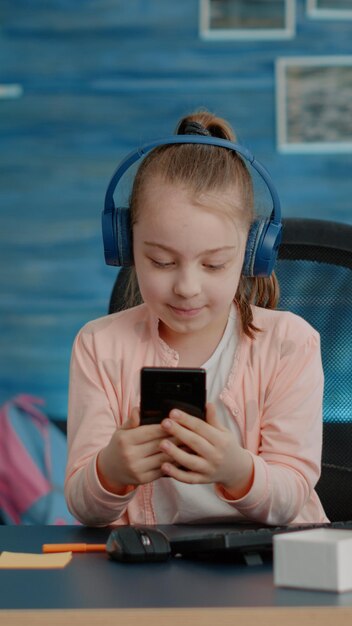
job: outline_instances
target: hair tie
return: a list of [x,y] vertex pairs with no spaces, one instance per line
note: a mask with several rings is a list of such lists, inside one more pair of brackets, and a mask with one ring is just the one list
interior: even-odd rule
[[211,136],[211,133],[203,126],[199,123],[194,121],[186,121],[181,123],[177,131],[177,135],[194,135]]

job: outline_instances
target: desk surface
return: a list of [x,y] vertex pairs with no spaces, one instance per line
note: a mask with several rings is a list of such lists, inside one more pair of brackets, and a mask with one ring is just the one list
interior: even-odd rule
[[[47,611],[55,610],[55,621],[50,623],[65,624],[75,620],[75,626],[100,623],[103,608],[105,612],[104,625],[116,623],[116,615],[119,614],[119,625],[169,624],[194,625],[198,623],[220,626],[234,623],[234,616],[241,616],[240,625],[257,625],[264,609],[272,626],[283,623],[287,626],[299,622],[301,626],[314,623],[339,625],[352,623],[352,592],[343,594],[276,588],[273,584],[272,564],[249,566],[226,562],[189,561],[175,558],[163,563],[123,564],[112,561],[103,553],[73,554],[72,561],[63,570],[0,570],[0,624],[20,624],[18,609],[26,609],[26,625],[48,623]],[[0,550],[41,552],[42,543],[77,542],[105,543],[110,531],[106,529],[58,526],[0,526]],[[307,620],[310,615],[313,621],[303,621],[303,615]]]

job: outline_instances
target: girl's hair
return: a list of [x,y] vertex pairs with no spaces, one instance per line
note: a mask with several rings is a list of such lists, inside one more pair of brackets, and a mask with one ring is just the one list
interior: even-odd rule
[[[242,195],[243,218],[247,232],[254,218],[252,179],[242,158],[236,152],[219,147],[201,144],[179,144],[155,147],[145,158],[141,164],[135,177],[130,200],[131,220],[132,227],[136,223],[142,202],[144,186],[153,176],[170,183],[181,183],[197,196],[205,192],[215,192],[234,189]],[[278,280],[273,272],[269,278],[241,276],[235,297],[240,313],[243,332],[252,338],[259,329],[254,326],[251,304],[266,308],[275,308],[278,301],[279,293]],[[212,136],[234,141],[236,137],[230,125],[223,119],[202,111],[184,117],[177,126],[177,134],[195,134]],[[124,300],[127,309],[142,302],[135,270],[133,267],[126,285]]]

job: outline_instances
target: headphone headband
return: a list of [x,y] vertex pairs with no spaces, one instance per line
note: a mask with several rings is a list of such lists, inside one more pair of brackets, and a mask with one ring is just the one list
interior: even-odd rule
[[281,210],[279,197],[269,173],[247,148],[228,140],[216,137],[197,135],[174,135],[144,144],[130,153],[120,162],[109,183],[105,196],[104,209],[102,215],[102,224],[105,259],[107,264],[119,266],[128,266],[133,264],[133,257],[131,236],[130,213],[129,208],[116,208],[113,195],[120,180],[126,171],[136,162],[158,146],[180,144],[197,144],[210,145],[225,148],[237,153],[252,165],[266,184],[272,200],[272,211],[269,219],[258,218],[252,225],[248,236],[243,269],[243,274],[249,276],[268,276],[272,271],[276,259],[278,246],[281,240]]
[[248,149],[238,144],[225,139],[210,136],[190,135],[173,135],[168,137],[153,141],[143,145],[129,153],[119,164],[110,181],[105,195],[104,212],[112,212],[115,208],[113,195],[119,181],[127,170],[137,161],[157,146],[180,144],[203,144],[226,148],[239,154],[246,159],[259,174],[266,184],[272,199],[273,205],[271,219],[275,224],[281,223],[281,210],[280,201],[277,192],[270,176],[266,169],[254,156]]

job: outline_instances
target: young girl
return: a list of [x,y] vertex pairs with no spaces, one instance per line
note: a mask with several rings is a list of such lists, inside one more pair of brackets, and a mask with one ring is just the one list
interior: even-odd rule
[[[249,228],[254,218],[251,176],[241,157],[231,150],[205,144],[158,146],[147,155],[140,166],[134,182],[130,204],[133,239],[134,269],[143,303],[89,323],[79,332],[74,344],[71,364],[68,427],[69,450],[65,491],[69,509],[83,523],[93,525],[128,523],[192,523],[248,520],[269,524],[328,521],[314,488],[320,475],[323,377],[318,334],[305,321],[291,313],[274,310],[278,292],[276,278],[245,278],[241,273]],[[160,425],[139,425],[140,370],[143,366],[202,367],[207,371],[207,421],[174,409]],[[235,140],[228,123],[208,113],[196,113],[181,120],[177,134],[196,133]],[[129,291],[136,293],[136,284]]]

